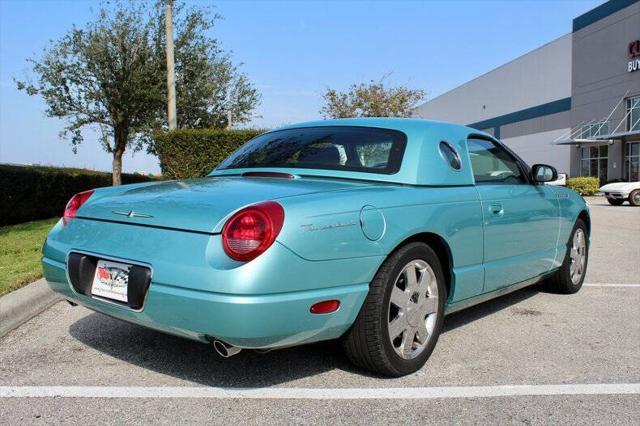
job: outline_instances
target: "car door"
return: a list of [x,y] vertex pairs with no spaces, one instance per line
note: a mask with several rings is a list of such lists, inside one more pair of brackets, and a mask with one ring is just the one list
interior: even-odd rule
[[471,137],[468,141],[468,148],[476,186],[481,201],[483,214],[485,283],[484,292],[491,291],[535,277],[550,270],[555,258],[559,225],[559,205],[555,194],[551,188],[533,183],[528,176],[528,171],[517,158],[501,145],[494,141]]

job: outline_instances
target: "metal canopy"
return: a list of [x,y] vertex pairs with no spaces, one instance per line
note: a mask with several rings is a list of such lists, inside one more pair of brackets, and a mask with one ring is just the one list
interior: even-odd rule
[[597,144],[601,144],[606,143],[610,141],[610,139],[605,140],[597,139],[567,139],[569,140],[554,141],[555,146],[556,145],[580,145]]
[[640,139],[640,130],[636,130],[634,131],[620,132],[607,134],[584,139],[582,138],[578,138],[562,140],[558,140],[554,141],[554,144],[559,145],[592,144],[600,144],[609,142],[613,142],[615,140],[619,140],[624,141],[630,139]]
[[599,137],[599,138],[608,139],[628,139],[638,137],[640,137],[640,130],[635,130],[633,131],[629,131],[623,132],[613,133]]
[[[628,94],[628,90],[616,104],[608,115],[608,116],[601,119],[596,119],[581,123],[576,126],[553,141],[553,144],[560,145],[579,145],[600,144],[614,141],[615,140],[623,140],[640,138],[640,127],[638,130],[624,131],[620,131],[626,121],[630,115],[631,109],[625,113],[621,120],[617,124],[612,132],[609,132],[609,123],[615,124],[610,120],[614,113],[623,103]],[[640,124],[640,118],[637,121],[631,124],[630,129],[636,129]],[[592,133],[585,137],[583,133]],[[590,131],[595,128],[594,132]]]

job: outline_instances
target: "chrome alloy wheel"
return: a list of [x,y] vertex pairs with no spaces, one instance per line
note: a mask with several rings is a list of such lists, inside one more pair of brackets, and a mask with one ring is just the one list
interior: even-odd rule
[[571,263],[569,269],[571,281],[575,285],[579,283],[584,273],[586,264],[586,240],[584,231],[579,228],[576,231],[573,237],[572,247],[570,253],[570,259]]
[[416,259],[406,264],[395,280],[391,293],[388,310],[388,334],[392,345],[397,354],[405,359],[413,359],[422,353],[433,334],[436,323],[438,309],[440,309],[437,280],[433,269],[424,260]]

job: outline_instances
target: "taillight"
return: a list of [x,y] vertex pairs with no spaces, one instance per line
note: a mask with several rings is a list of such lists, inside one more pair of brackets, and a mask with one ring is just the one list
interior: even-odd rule
[[69,223],[71,219],[75,217],[78,210],[91,196],[94,192],[92,189],[87,191],[81,192],[76,194],[70,199],[65,208],[63,218],[63,222],[65,225]]
[[224,226],[222,232],[223,247],[228,256],[238,261],[249,261],[255,258],[268,249],[274,242],[282,227],[284,220],[284,211],[281,205],[272,201],[256,204],[239,211],[228,220]]

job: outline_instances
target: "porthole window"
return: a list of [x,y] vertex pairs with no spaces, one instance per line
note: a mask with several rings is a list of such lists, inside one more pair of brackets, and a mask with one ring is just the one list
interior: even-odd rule
[[448,143],[444,141],[441,141],[439,146],[440,152],[442,156],[454,170],[460,170],[461,166],[461,160],[459,155],[457,151]]

